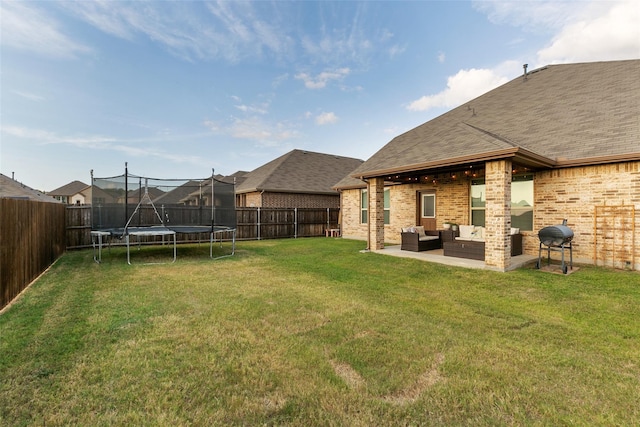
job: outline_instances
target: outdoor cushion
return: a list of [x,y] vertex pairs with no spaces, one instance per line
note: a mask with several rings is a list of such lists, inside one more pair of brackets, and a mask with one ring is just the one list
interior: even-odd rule
[[485,235],[485,228],[481,226],[476,226],[478,227],[475,227],[471,234],[471,240],[478,241],[484,241]]
[[471,239],[472,235],[470,234],[474,231],[475,227],[476,226],[470,225],[460,225],[459,228],[459,233],[460,231],[459,238],[462,239]]
[[415,226],[414,228],[416,233],[418,233],[420,238],[425,237],[426,237],[425,230],[423,226]]
[[419,236],[419,241],[424,241],[437,240],[441,237],[437,236],[428,235],[430,236]]

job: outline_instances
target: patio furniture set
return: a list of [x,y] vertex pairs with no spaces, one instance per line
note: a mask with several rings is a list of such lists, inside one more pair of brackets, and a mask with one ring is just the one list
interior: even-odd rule
[[[411,251],[425,251],[439,249],[443,249],[444,255],[447,256],[479,260],[485,260],[485,227],[469,225],[460,225],[458,230],[426,230],[420,226],[406,227],[401,230],[401,249]],[[522,246],[522,236],[518,228],[512,228],[510,233],[511,243],[511,256],[522,255],[523,251]]]

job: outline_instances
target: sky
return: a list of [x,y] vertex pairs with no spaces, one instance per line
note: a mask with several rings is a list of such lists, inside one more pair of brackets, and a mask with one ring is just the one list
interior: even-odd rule
[[130,173],[157,178],[205,178],[213,173],[226,175],[255,169],[296,148],[366,160],[393,138],[522,74],[525,63],[530,71],[545,65],[640,58],[640,0],[584,1],[190,1],[0,1],[0,172],[38,190],[51,191],[76,180],[91,184],[91,170],[96,178],[123,174],[126,161]]

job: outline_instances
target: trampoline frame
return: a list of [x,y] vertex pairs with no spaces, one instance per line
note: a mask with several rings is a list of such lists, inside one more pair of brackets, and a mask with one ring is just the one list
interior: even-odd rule
[[[127,251],[127,263],[131,266],[130,257],[130,236],[142,237],[145,236],[173,236],[173,258],[171,263],[175,262],[177,258],[177,234],[201,234],[206,233],[210,235],[209,241],[210,245],[209,257],[213,260],[229,257],[235,255],[236,233],[236,228],[220,227],[192,226],[150,226],[148,227],[131,227],[126,230],[122,229],[115,229],[95,230],[91,231],[93,251],[93,258],[96,263],[101,263],[102,257],[102,249],[106,241],[110,249],[111,245],[111,238],[119,236],[125,240]],[[230,254],[213,257],[213,245],[217,240],[215,236],[224,233],[231,233],[231,238],[232,248]],[[219,238],[220,246],[222,248],[223,239]]]
[[[164,236],[171,236],[173,240],[173,257],[171,263],[175,262],[177,258],[177,234],[199,234],[208,233],[210,246],[209,255],[212,260],[233,256],[235,252],[236,233],[235,220],[235,191],[233,191],[234,202],[233,227],[226,225],[216,225],[215,190],[215,181],[219,182],[225,185],[232,185],[215,179],[213,172],[210,178],[199,180],[200,185],[207,180],[211,180],[211,225],[172,225],[168,225],[162,217],[165,216],[163,207],[163,215],[159,214],[154,202],[149,195],[149,180],[160,181],[181,181],[176,180],[139,177],[128,173],[127,163],[125,165],[124,211],[128,211],[129,192],[127,183],[130,176],[139,179],[141,188],[142,179],[144,179],[144,195],[139,200],[133,212],[127,219],[124,228],[108,228],[91,230],[91,235],[93,250],[93,258],[96,263],[102,263],[102,249],[106,240],[110,249],[112,237],[124,238],[127,250],[127,263],[131,266],[130,247],[130,236],[143,237],[162,236],[164,245]],[[161,224],[130,226],[131,222],[139,212],[141,205],[145,202],[152,206],[154,214]],[[215,257],[213,255],[213,246],[217,235],[224,233],[231,233],[231,253]],[[94,186],[93,169],[91,172],[92,186]],[[98,178],[104,180],[118,177]],[[220,237],[220,248],[224,239]],[[224,207],[225,202],[221,202]]]

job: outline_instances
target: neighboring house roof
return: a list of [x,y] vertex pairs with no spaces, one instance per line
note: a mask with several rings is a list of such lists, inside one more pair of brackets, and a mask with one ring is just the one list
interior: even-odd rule
[[200,181],[190,180],[172,190],[160,195],[160,196],[153,200],[154,204],[177,204],[182,202],[192,193],[202,185],[206,185],[206,181]]
[[552,168],[640,160],[640,60],[620,61],[551,65],[534,70],[405,133],[396,137],[353,172],[350,179],[343,180],[335,187],[346,188],[356,183],[352,178],[364,178],[454,166],[510,157],[516,163],[535,168]]
[[362,164],[362,160],[358,159],[295,149],[247,174],[245,181],[236,186],[236,194],[260,191],[275,192],[321,194],[335,195],[336,191],[332,187],[345,176]]
[[54,203],[62,203],[50,196],[29,187],[2,174],[0,174],[0,198],[25,199]]
[[106,190],[97,186],[93,186],[91,191],[92,195],[91,205],[97,202],[109,204],[114,203],[118,200],[119,196],[117,194],[113,194],[113,192],[105,191]]
[[[143,200],[145,192],[148,194],[150,200],[154,201],[166,193],[162,190],[155,187],[148,187],[145,189],[144,187],[140,187],[140,188],[128,191],[128,203],[132,203],[136,204]],[[123,197],[119,197],[118,203],[124,202]]]
[[76,180],[47,193],[51,196],[63,196],[70,197],[76,194],[81,193],[87,189],[90,186],[79,181]]
[[[199,189],[194,191],[194,187],[190,189],[192,190],[179,201],[185,203],[191,200],[193,201],[199,199],[201,195],[205,197],[211,193],[211,179],[206,180],[202,181],[202,188],[195,187]],[[245,177],[248,172],[244,171],[238,171],[233,174],[226,176],[218,174],[213,176],[214,179],[220,182],[227,184],[234,184],[234,191],[235,189],[235,185],[244,181]]]
[[224,182],[233,183],[237,186],[241,184],[246,180],[247,176],[250,172],[246,171],[238,171],[233,174],[220,178],[218,179]]

